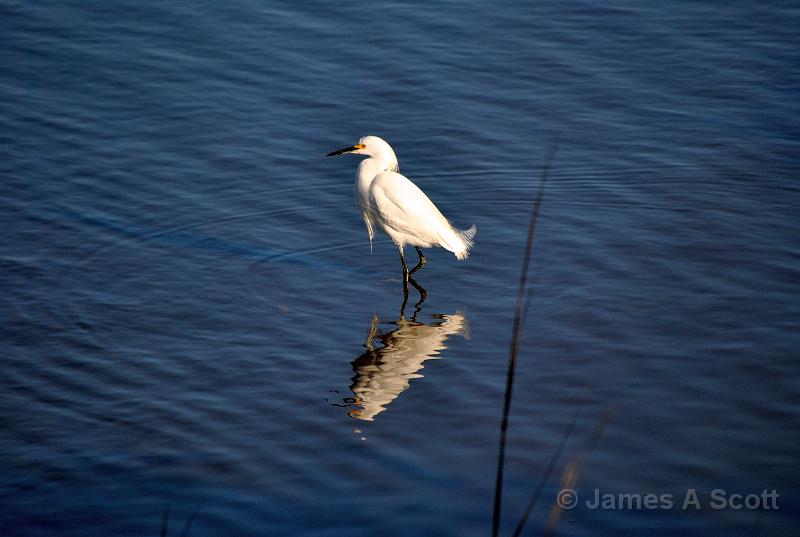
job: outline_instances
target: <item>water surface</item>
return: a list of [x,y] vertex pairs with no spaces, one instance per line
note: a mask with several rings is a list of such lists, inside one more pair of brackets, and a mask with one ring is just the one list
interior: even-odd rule
[[[542,532],[566,463],[580,453],[608,410],[613,416],[581,467],[576,491],[669,494],[779,490],[781,510],[591,510],[582,505],[563,516],[557,530],[564,535],[793,535],[800,507],[798,327],[798,141],[800,137],[798,10],[791,2],[543,3],[519,6],[302,3],[292,7],[237,0],[220,5],[191,2],[7,2],[1,3],[0,130],[0,269],[3,373],[0,400],[0,531],[4,535],[158,535],[165,504],[171,505],[171,535],[196,511],[190,535],[488,535],[508,342],[527,220],[547,147],[557,131],[562,139],[545,196],[532,264],[537,286],[525,333],[514,394],[502,530],[509,534],[577,408],[580,416],[530,521],[530,534]],[[429,295],[414,316],[414,295],[401,318],[401,284],[396,248],[383,237],[371,249],[352,200],[355,157],[322,157],[370,133],[393,144],[402,167],[459,227],[478,225],[475,250],[464,264],[437,250],[417,278]]]

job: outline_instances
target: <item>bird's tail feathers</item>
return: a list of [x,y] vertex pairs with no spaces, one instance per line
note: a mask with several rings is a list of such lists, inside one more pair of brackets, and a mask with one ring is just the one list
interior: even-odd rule
[[449,249],[454,253],[458,260],[463,260],[467,258],[470,250],[474,243],[474,236],[476,235],[477,227],[473,224],[468,230],[460,230],[453,228],[454,231],[460,243],[457,248]]

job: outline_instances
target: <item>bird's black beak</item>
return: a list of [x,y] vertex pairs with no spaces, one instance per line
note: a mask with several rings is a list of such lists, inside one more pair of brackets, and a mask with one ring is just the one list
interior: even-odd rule
[[349,153],[366,147],[362,144],[356,144],[356,145],[340,149],[327,154],[328,157],[335,156],[342,154]]

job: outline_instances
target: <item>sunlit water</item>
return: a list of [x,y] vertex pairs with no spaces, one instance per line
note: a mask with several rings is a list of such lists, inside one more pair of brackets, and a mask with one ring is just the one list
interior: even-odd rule
[[[11,2],[0,3],[0,139],[0,266],[2,351],[0,521],[1,535],[158,535],[165,506],[169,503],[171,536],[196,512],[190,535],[488,535],[510,327],[527,222],[546,148],[558,131],[561,142],[544,199],[532,264],[536,289],[523,340],[512,412],[502,530],[509,535],[576,411],[579,418],[529,523],[531,535],[544,529],[566,464],[586,454],[575,489],[585,498],[602,492],[681,495],[694,487],[705,502],[714,488],[742,494],[776,488],[781,510],[593,510],[582,504],[561,516],[561,535],[794,535],[800,507],[800,432],[798,188],[800,140],[798,11],[794,3],[708,2],[533,3],[528,7],[319,3],[287,8],[260,2]],[[415,316],[413,292],[403,317],[398,253],[385,238],[370,247],[353,202],[354,157],[321,157],[370,133],[393,144],[402,167],[459,227],[477,224],[476,247],[467,263],[435,250],[417,278],[429,296]],[[591,451],[584,449],[608,412],[611,417]]]

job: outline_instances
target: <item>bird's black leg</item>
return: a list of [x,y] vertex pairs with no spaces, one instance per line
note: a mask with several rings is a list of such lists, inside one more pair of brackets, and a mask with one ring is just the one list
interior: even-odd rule
[[400,249],[400,257],[403,268],[403,281],[404,293],[407,299],[408,288],[409,274],[410,274],[404,258],[402,249]]
[[404,289],[404,296],[403,301],[401,305],[399,318],[402,320],[406,319],[405,318],[405,311],[408,300],[408,294],[409,296],[407,285]]
[[420,300],[414,305],[415,309],[413,317],[412,315],[412,320],[416,320],[416,316],[418,312],[422,309],[422,305],[427,297],[427,293],[425,289],[411,277],[409,277],[409,282],[412,286],[416,288],[420,295]]
[[423,254],[419,247],[415,247],[416,250],[419,256],[419,261],[416,266],[412,269],[410,270],[410,274],[413,274],[423,267],[424,267],[426,263],[426,259]]
[[403,301],[401,306],[400,317],[402,319],[404,319],[405,310],[408,299],[408,294],[409,271],[404,259],[402,247],[399,250],[401,262],[403,267],[403,292],[404,296]]

